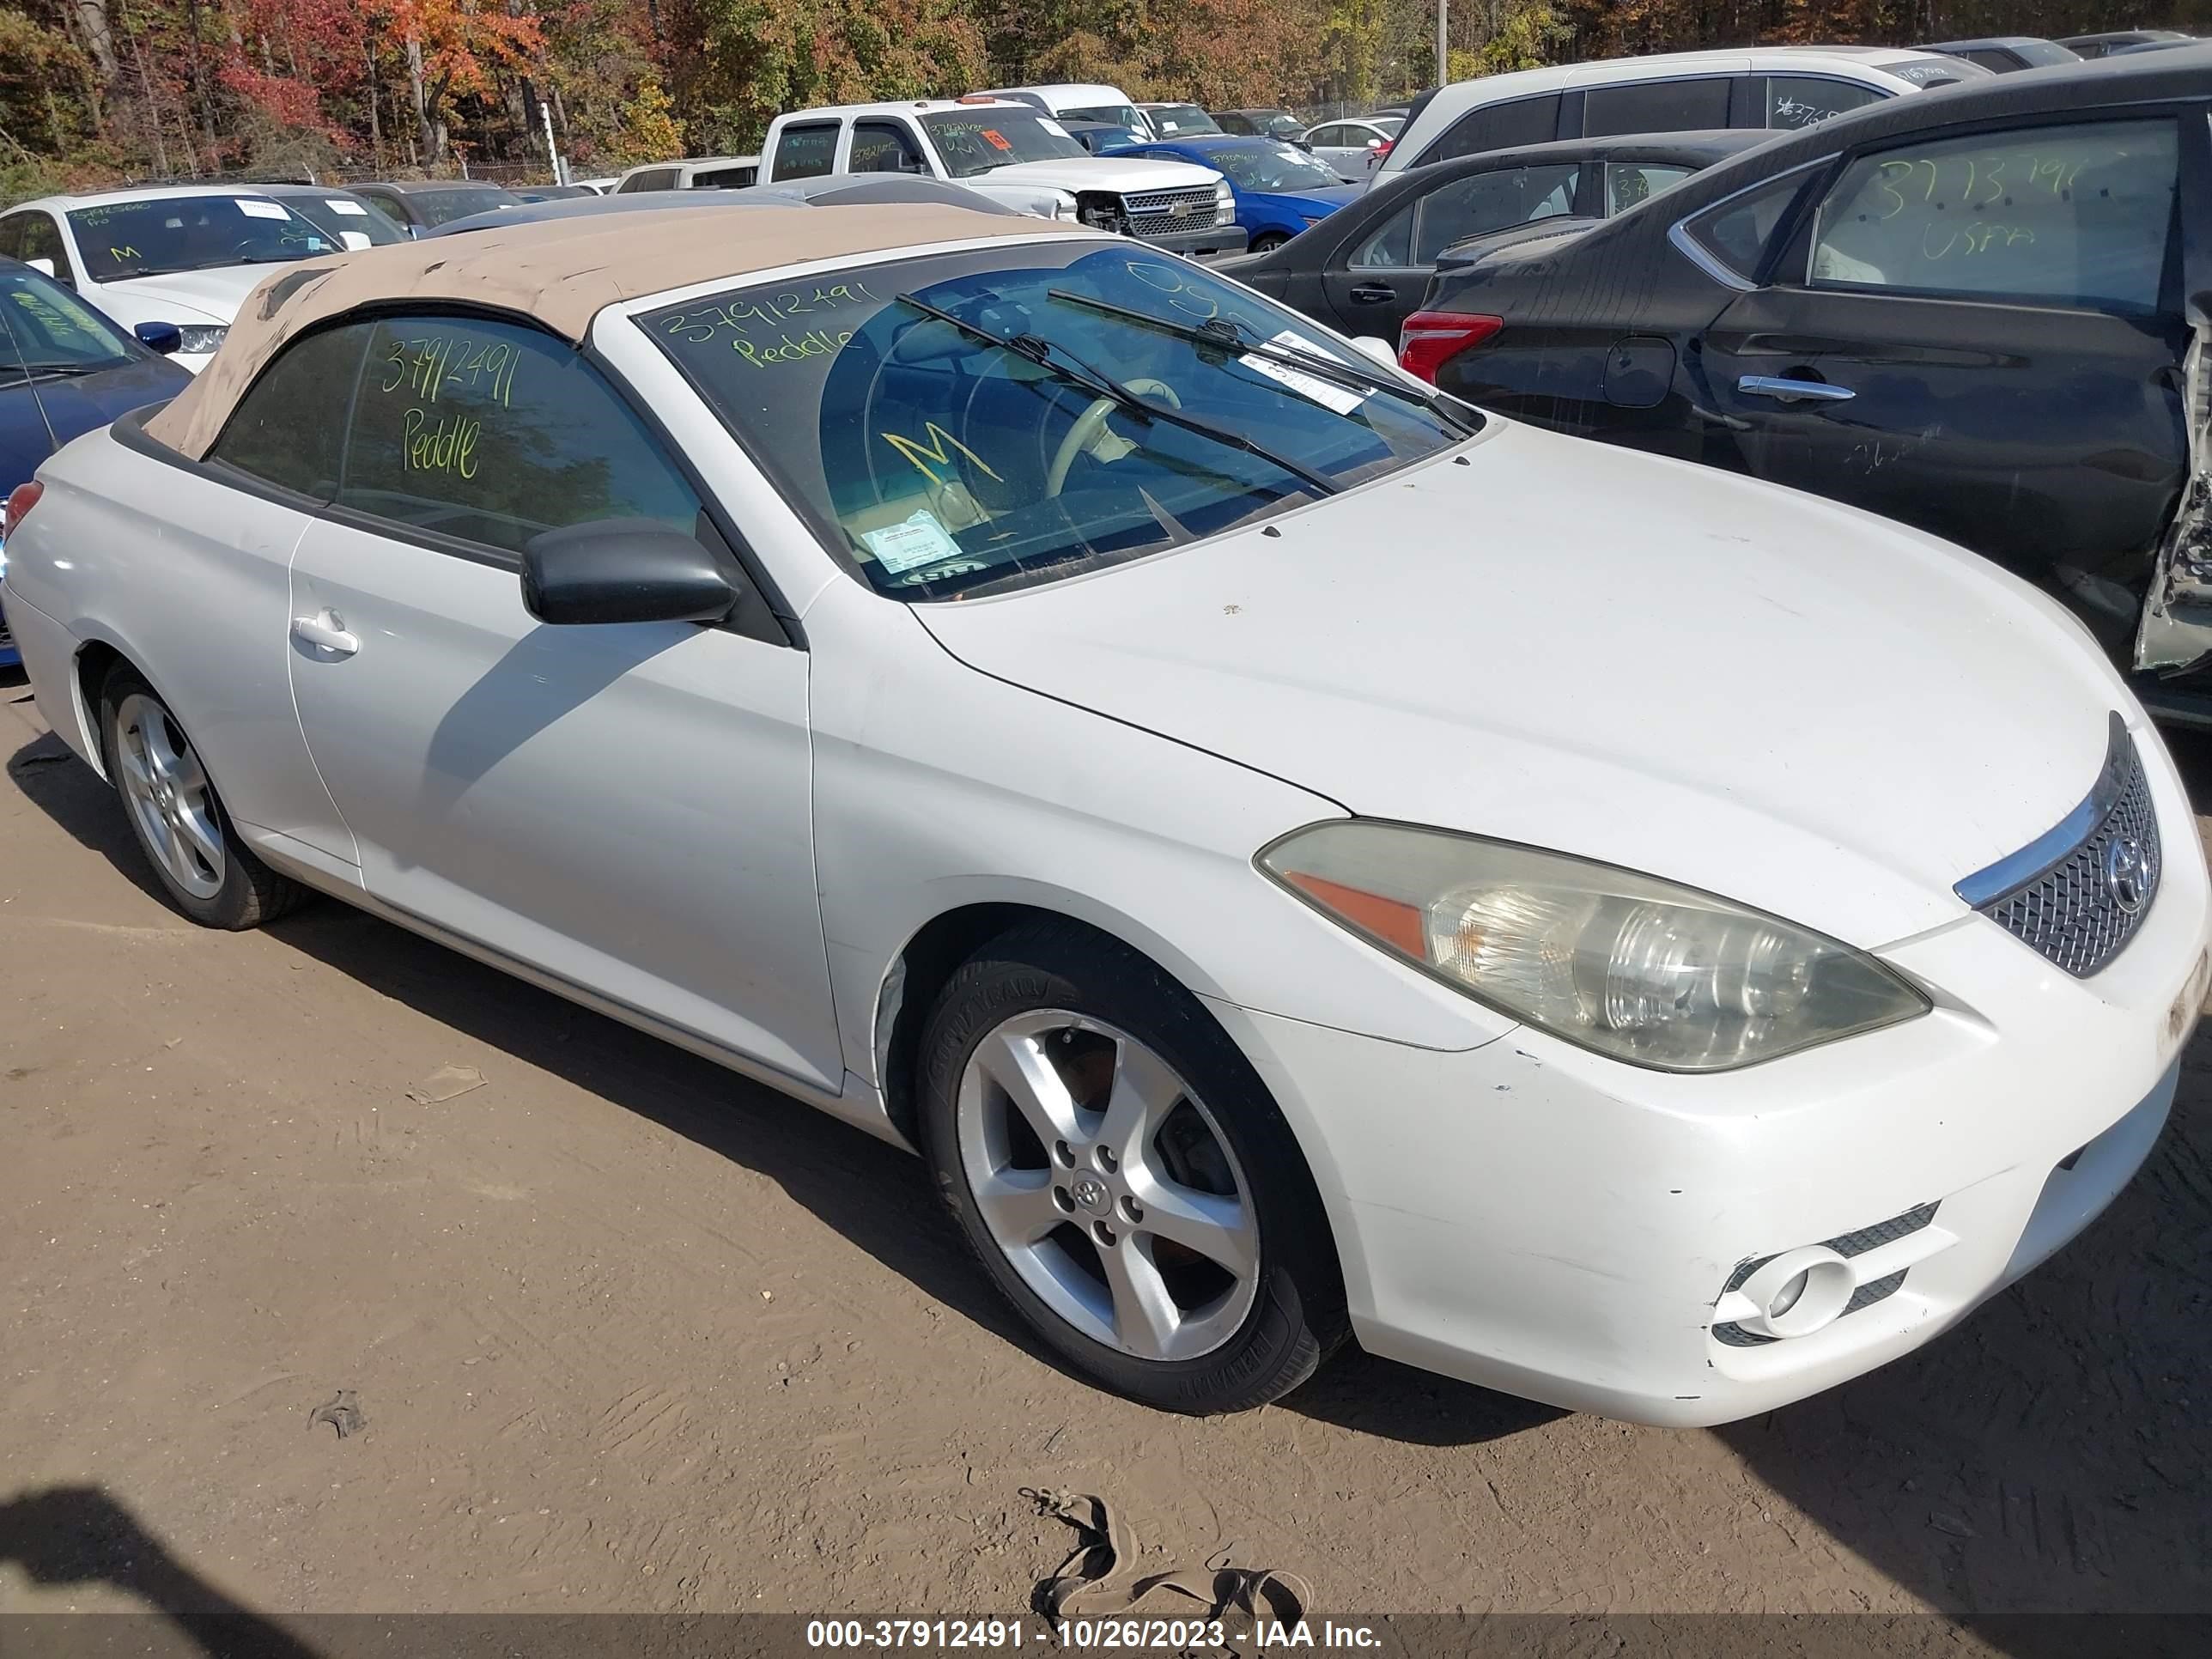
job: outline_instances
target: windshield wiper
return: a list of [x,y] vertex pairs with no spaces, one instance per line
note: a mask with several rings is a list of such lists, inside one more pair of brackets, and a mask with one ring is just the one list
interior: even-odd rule
[[1436,393],[1424,392],[1391,375],[1258,338],[1250,329],[1232,318],[1217,317],[1196,325],[1183,325],[1074,291],[1048,289],[1048,297],[1103,313],[1206,346],[1243,353],[1282,363],[1339,385],[1378,391],[1418,405],[1465,432],[1474,432],[1478,426],[1455,412]]
[[0,361],[0,374],[13,373],[31,380],[71,378],[97,374],[122,364],[118,362],[102,364],[70,363],[66,364],[25,363]]
[[[965,320],[911,294],[901,294],[897,301],[975,339],[1008,351],[1060,378],[1111,401],[1138,418],[1172,424],[1261,459],[1297,477],[1321,495],[1339,494],[1342,487],[1331,478],[1243,434],[1177,409],[1151,403],[1058,344],[1031,334],[1009,337]],[[1066,362],[1055,361],[1055,351]]]

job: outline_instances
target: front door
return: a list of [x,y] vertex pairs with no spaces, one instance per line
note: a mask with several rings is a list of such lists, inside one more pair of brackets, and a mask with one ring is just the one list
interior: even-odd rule
[[374,896],[490,950],[819,1087],[842,1080],[811,858],[805,653],[787,644],[752,592],[733,623],[552,626],[535,621],[522,605],[518,554],[527,538],[546,528],[612,518],[656,519],[717,541],[692,488],[650,432],[566,343],[506,322],[436,315],[373,324],[334,510],[311,527],[293,562],[290,663],[300,722],[314,760],[359,848],[363,884]]
[[1844,167],[1784,264],[1802,278],[1745,293],[1715,319],[1692,364],[1719,437],[1752,474],[1850,501],[1967,546],[2068,599],[2120,658],[2127,657],[2155,549],[2178,502],[2190,460],[2182,368],[2190,338],[2179,301],[2177,249],[2178,133],[2171,118],[2136,119],[2043,127],[1863,154]]

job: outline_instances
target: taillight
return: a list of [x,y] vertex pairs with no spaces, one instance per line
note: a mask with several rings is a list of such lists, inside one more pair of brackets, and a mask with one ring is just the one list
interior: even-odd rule
[[1374,149],[1372,153],[1373,160],[1377,162],[1388,156],[1393,149],[1395,140],[1382,140]]
[[3,517],[0,517],[0,530],[11,533],[19,529],[23,518],[38,502],[43,493],[43,485],[33,480],[19,485],[7,496]]
[[1433,384],[1443,364],[1462,351],[1486,341],[1502,328],[1504,319],[1494,315],[1420,311],[1410,317],[1401,329],[1399,352],[1400,367],[1419,379]]

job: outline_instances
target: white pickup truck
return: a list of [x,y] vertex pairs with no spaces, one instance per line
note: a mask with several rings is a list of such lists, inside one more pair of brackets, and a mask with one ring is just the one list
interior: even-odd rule
[[893,102],[815,108],[779,115],[769,126],[764,143],[763,183],[843,173],[903,173],[950,179],[1040,216],[1072,219],[1188,255],[1235,252],[1248,246],[1248,233],[1235,224],[1235,203],[1228,183],[1213,169],[1184,162],[1092,156],[1053,118],[1024,104],[971,99]]

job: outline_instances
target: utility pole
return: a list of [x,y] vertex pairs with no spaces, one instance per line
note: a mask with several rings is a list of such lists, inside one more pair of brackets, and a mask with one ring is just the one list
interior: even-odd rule
[[551,112],[549,102],[541,97],[538,103],[548,153],[553,173],[553,182],[557,185],[566,185],[571,181],[556,143]]
[[1449,83],[1448,32],[1449,0],[1437,0],[1436,43],[1436,86],[1440,88]]

